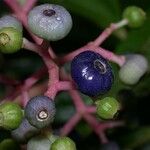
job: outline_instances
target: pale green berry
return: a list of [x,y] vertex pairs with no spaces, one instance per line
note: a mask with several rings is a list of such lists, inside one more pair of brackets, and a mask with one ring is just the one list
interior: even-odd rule
[[145,12],[140,8],[135,6],[130,6],[126,8],[123,13],[123,18],[128,20],[128,25],[131,27],[135,27],[133,28],[139,27],[144,23],[146,16]]
[[28,19],[28,24],[31,31],[38,36],[44,39],[51,41],[56,41],[61,39],[65,37],[70,31],[72,27],[72,20],[71,16],[67,10],[63,7],[58,5],[52,4],[44,4],[35,7],[29,12]]
[[4,103],[0,105],[0,127],[2,127],[2,128],[10,130],[15,129],[19,126],[22,120],[23,116],[22,110],[21,109],[19,105],[15,103],[9,102],[5,103]]
[[12,53],[16,52],[21,49],[23,41],[23,38],[22,33],[14,28],[10,27],[5,27],[1,29],[0,30],[0,51],[4,53]]
[[0,18],[0,29],[1,29],[5,27],[12,27],[21,32],[22,32],[23,28],[21,23],[17,18],[10,15],[6,15]]
[[52,144],[48,138],[44,136],[40,135],[41,136],[37,136],[32,138],[28,141],[27,148],[27,150],[50,150],[51,144]]
[[148,69],[148,63],[147,59],[143,56],[138,54],[134,54],[130,55],[126,55],[125,58],[126,56],[126,60],[125,62],[121,68],[119,72],[119,77],[121,81],[127,84],[132,85],[136,84],[140,79],[146,72]]
[[105,97],[105,98],[101,100],[98,100],[94,103],[96,103],[96,111],[99,117],[103,119],[113,119],[116,114],[117,114],[118,110],[120,110],[120,105],[119,103],[115,98],[111,97]]
[[52,143],[51,148],[50,150],[76,150],[76,146],[73,140],[68,137],[61,137],[57,139],[56,139],[54,143]]

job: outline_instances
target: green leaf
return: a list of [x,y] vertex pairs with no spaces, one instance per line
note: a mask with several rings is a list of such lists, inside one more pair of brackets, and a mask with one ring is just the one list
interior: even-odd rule
[[62,5],[68,9],[72,12],[78,15],[86,18],[95,23],[99,26],[104,27],[108,26],[111,22],[114,22],[119,20],[121,12],[120,14],[119,0],[50,0],[44,0],[40,1],[43,3],[44,2],[56,3]]

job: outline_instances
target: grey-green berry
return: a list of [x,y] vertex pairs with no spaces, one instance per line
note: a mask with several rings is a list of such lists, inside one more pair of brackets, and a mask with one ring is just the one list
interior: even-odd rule
[[50,140],[45,136],[41,135],[34,137],[29,140],[27,146],[27,150],[50,150],[51,144],[52,144]]
[[1,29],[5,27],[12,27],[21,32],[22,32],[23,28],[21,23],[17,18],[10,15],[6,15],[0,18],[0,29]]
[[41,128],[48,127],[52,122],[54,119],[55,114],[56,110],[54,101],[50,98],[46,96],[36,96],[32,98],[28,102],[25,108],[25,116],[28,120],[30,123],[31,124],[37,128]]
[[0,127],[1,127],[8,130],[16,129],[20,124],[22,120],[23,116],[23,115],[22,111],[19,105],[15,103],[9,102],[5,103],[2,103],[0,106]]
[[50,150],[76,150],[76,146],[73,140],[68,137],[61,137],[57,139],[56,139],[54,143],[52,143],[51,148]]
[[52,4],[44,4],[35,7],[29,12],[28,19],[28,24],[31,31],[38,36],[44,39],[51,41],[56,41],[61,39],[65,37],[70,31],[72,27],[72,20],[71,16],[67,10],[63,7],[58,5]]
[[123,18],[128,20],[128,24],[129,26],[134,28],[139,27],[143,24],[146,18],[146,15],[144,11],[140,8],[136,6],[130,6],[126,8],[123,13]]
[[0,51],[4,53],[12,53],[16,52],[21,49],[23,41],[23,37],[21,32],[12,27],[5,27],[1,29],[0,30]]
[[144,74],[145,74],[148,69],[148,63],[147,59],[143,56],[138,54],[134,54],[130,55],[125,55],[126,59],[125,63],[124,63],[119,72],[119,74],[120,80],[126,84],[133,85],[137,83]]

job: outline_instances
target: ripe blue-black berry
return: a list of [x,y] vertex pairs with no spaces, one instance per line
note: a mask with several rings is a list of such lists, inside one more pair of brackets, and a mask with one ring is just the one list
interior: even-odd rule
[[71,63],[71,75],[73,79],[77,85],[80,91],[85,94],[89,96],[98,96],[98,95],[106,93],[111,87],[113,83],[114,76],[113,75],[112,69],[108,62],[99,54],[91,51],[86,51],[81,53],[74,58]]
[[58,5],[50,4],[44,4],[34,8],[29,12],[28,19],[28,23],[29,27],[33,33],[42,38],[50,41],[54,41],[59,40],[63,38],[68,34],[72,27],[72,20],[71,16],[67,10],[63,7]]
[[39,130],[30,124],[27,119],[23,119],[23,120],[19,127],[11,132],[12,137],[17,141],[23,143],[27,142],[27,140],[38,133],[39,133]]
[[49,124],[53,121],[55,114],[56,110],[55,105],[53,100],[46,96],[37,96],[30,99],[30,100],[27,104],[25,108],[25,116],[31,124],[32,125],[38,128],[43,128],[49,126]]

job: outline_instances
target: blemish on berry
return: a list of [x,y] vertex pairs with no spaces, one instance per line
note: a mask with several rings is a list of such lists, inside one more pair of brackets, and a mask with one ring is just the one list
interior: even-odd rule
[[1,33],[0,36],[0,44],[4,46],[5,45],[10,41],[10,37],[5,33]]
[[98,59],[94,61],[94,67],[99,70],[101,71],[99,72],[103,74],[106,73],[107,69],[106,70],[106,65],[99,60]]
[[46,16],[50,17],[56,14],[56,12],[52,9],[47,9],[43,11],[43,14]]
[[48,114],[47,110],[43,110],[39,112],[37,116],[37,120],[42,121],[46,120],[48,118]]

